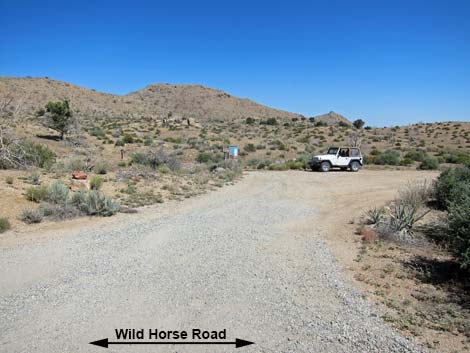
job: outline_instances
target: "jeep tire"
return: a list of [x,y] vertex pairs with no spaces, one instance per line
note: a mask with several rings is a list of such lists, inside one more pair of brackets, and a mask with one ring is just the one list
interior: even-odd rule
[[361,168],[361,166],[359,162],[357,161],[353,161],[352,163],[351,161],[350,167],[351,171],[356,172],[358,172]]
[[323,172],[329,172],[331,167],[330,163],[328,162],[322,162],[320,166],[320,170]]

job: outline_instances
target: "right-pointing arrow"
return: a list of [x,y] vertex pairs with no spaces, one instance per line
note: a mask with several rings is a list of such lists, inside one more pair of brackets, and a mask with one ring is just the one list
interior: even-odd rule
[[252,342],[236,338],[235,343],[236,348],[238,348],[246,346],[253,344],[255,343],[253,342]]

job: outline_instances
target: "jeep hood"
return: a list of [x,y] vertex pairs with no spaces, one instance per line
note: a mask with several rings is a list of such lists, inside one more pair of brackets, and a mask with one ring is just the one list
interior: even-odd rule
[[333,157],[336,157],[336,155],[330,154],[319,154],[321,155],[317,155],[313,156],[313,158],[322,159],[329,159]]

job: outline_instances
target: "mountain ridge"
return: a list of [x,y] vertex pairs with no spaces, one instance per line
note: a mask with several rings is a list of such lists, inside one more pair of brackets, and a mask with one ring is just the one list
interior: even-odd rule
[[111,94],[90,89],[66,82],[48,78],[16,77],[0,77],[0,97],[12,97],[13,105],[21,104],[25,115],[33,115],[36,110],[43,107],[50,100],[69,99],[74,110],[80,114],[109,117],[126,115],[131,117],[148,116],[163,118],[171,114],[201,120],[209,120],[214,118],[231,119],[244,119],[248,117],[261,118],[299,118],[303,115],[266,106],[246,98],[239,98],[221,90],[215,89],[198,84],[186,84],[156,83],[150,84],[138,90],[122,95]]

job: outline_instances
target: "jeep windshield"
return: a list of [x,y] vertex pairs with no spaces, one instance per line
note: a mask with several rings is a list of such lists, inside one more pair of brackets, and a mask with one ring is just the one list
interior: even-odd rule
[[328,149],[327,154],[332,155],[336,155],[338,151],[339,148],[335,147],[332,147]]

